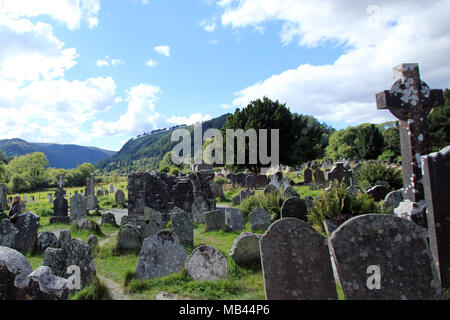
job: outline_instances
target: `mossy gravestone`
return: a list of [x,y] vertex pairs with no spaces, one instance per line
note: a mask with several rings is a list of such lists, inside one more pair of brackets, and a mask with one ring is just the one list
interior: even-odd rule
[[135,278],[140,279],[148,279],[166,276],[170,274],[178,272],[183,268],[187,255],[187,254],[177,235],[172,231],[163,230],[156,234],[145,239],[141,249],[140,255],[135,273]]
[[309,226],[305,221],[294,218],[284,218],[274,222],[260,240],[261,260],[262,264],[266,298],[270,300],[337,300],[337,294],[329,252],[326,239]]
[[192,213],[183,210],[179,208],[175,207],[171,213],[172,224],[172,228],[179,238],[182,245],[187,246],[193,246],[194,244],[193,218]]
[[351,300],[425,300],[442,298],[440,285],[436,270],[423,228],[410,221],[389,215],[377,214],[372,214],[355,217],[345,222],[329,237],[329,244],[346,299]]

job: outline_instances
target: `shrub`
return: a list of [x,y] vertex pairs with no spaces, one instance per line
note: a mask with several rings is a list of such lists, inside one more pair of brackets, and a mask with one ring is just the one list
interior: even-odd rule
[[168,172],[171,175],[178,175],[180,173],[180,169],[178,167],[172,166],[171,166]]
[[267,194],[259,193],[249,197],[242,202],[238,207],[241,211],[246,220],[248,216],[254,209],[258,207],[267,211],[271,216],[272,221],[279,219],[281,214],[281,207],[285,199],[278,193],[274,192],[270,192]]
[[217,177],[219,178],[215,178],[214,181],[215,184],[222,186],[228,183],[228,180],[226,178],[222,177]]
[[402,174],[401,170],[394,167],[388,166],[381,162],[377,161],[368,161],[370,162],[363,163],[361,167],[355,174],[356,179],[359,186],[365,190],[369,187],[374,186],[377,181],[387,181],[390,186],[392,191],[397,190],[403,187]]
[[53,210],[47,207],[39,207],[36,212],[38,213],[36,214],[40,216],[41,217],[45,217],[54,215],[53,214]]
[[353,196],[348,192],[346,184],[337,184],[320,198],[314,201],[314,206],[308,214],[308,218],[319,231],[324,231],[323,222],[326,219],[333,219],[339,224],[340,224],[352,217],[364,214],[376,213],[380,213],[380,208],[378,203],[377,203],[365,193],[358,193]]
[[92,283],[88,286],[71,297],[70,300],[112,300],[111,295],[107,286],[96,277],[95,277]]

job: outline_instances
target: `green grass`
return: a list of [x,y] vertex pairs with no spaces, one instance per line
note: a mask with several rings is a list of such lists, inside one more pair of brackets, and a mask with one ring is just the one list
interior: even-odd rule
[[95,277],[93,282],[88,286],[74,295],[69,296],[69,300],[112,300],[111,295],[107,286],[96,277]]

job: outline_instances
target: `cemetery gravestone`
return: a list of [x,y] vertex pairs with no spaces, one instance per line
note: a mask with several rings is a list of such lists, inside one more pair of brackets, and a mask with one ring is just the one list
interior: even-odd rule
[[260,246],[259,242],[261,236],[253,233],[244,232],[236,238],[230,251],[230,257],[238,264],[243,265],[247,265],[256,264],[260,263]]
[[192,205],[192,211],[194,222],[199,223],[204,223],[203,214],[209,210],[208,204],[206,202],[202,197],[197,197],[194,201]]
[[213,247],[207,245],[203,245],[195,249],[189,257],[186,262],[186,268],[188,275],[197,280],[203,281],[206,280],[217,280],[221,278],[227,278],[228,273],[227,260],[220,252],[219,250]]
[[225,226],[225,213],[219,210],[212,210],[214,211],[209,211],[204,213],[203,216],[206,226],[206,232],[223,230]]
[[225,219],[226,223],[228,226],[228,231],[240,231],[245,229],[245,224],[243,216],[240,210],[236,208],[226,208],[225,211]]
[[420,79],[419,67],[418,64],[402,64],[393,68],[394,79],[394,83],[390,89],[376,94],[377,109],[388,109],[394,116],[400,120],[400,132],[403,178],[404,190],[405,198],[413,202],[418,202],[424,199],[424,193],[422,181],[421,156],[431,153],[431,147],[428,128],[427,117],[433,108],[444,105],[443,90],[430,90],[427,84]]
[[306,214],[307,216],[307,208],[305,200],[302,199],[297,197],[293,197],[284,201],[284,202],[281,208],[281,217],[284,218],[289,218],[289,217],[301,219],[306,221],[307,219]]
[[7,188],[5,184],[1,183],[0,184],[0,212],[8,211],[7,194],[8,189]]
[[119,189],[115,194],[115,202],[120,205],[123,205],[125,202],[125,195],[123,191]]
[[183,246],[193,246],[194,244],[193,218],[191,213],[185,211],[176,207],[172,210],[171,215],[172,223],[172,227],[174,231],[179,238],[180,242]]
[[379,185],[377,185],[367,190],[367,194],[372,197],[373,197],[374,201],[378,202],[379,201],[383,200],[387,195],[389,192],[389,188],[388,190],[385,186]]
[[17,229],[16,229],[11,221],[7,218],[0,221],[0,246],[8,247],[10,248],[14,248],[16,236]]
[[70,220],[73,221],[77,221],[79,220],[87,217],[87,202],[86,197],[85,197],[80,194],[78,194],[73,196],[70,200]]
[[[54,210],[53,215],[50,220],[50,223],[69,223],[70,219],[68,216],[68,202],[65,198],[65,194],[66,194],[65,190],[63,188],[63,181],[61,176],[60,176],[58,184],[59,185],[58,189],[55,193],[55,199],[53,203],[54,205],[53,212]],[[31,196],[30,199],[31,201]]]
[[303,173],[304,175],[304,183],[307,184],[311,183],[313,181],[312,178],[312,171],[309,167],[305,169]]
[[246,188],[249,189],[256,189],[257,185],[257,180],[256,175],[252,174],[248,174],[246,178]]
[[349,186],[352,178],[352,171],[349,170],[345,168],[343,163],[341,162],[337,162],[333,168],[332,167],[331,171],[326,173],[327,179],[330,182],[334,180],[338,181],[339,183],[343,182],[348,186]]
[[329,252],[325,238],[318,233],[303,220],[292,218],[284,218],[275,222],[263,236],[260,241],[260,248],[266,297],[269,300],[337,300],[337,294]]
[[138,262],[135,273],[135,278],[140,279],[149,279],[157,277],[161,277],[178,272],[183,268],[187,255],[187,254],[177,235],[172,231],[163,230],[155,235],[146,238],[142,246]]
[[394,214],[394,210],[404,199],[403,192],[401,188],[400,190],[394,191],[387,194],[381,206],[382,211],[388,211],[385,213]]
[[25,251],[34,249],[38,236],[38,230],[40,222],[40,217],[32,212],[25,213],[20,213],[14,225],[17,230],[14,249],[24,252]]
[[450,189],[449,185],[450,177],[450,146],[445,147],[442,151],[422,157],[422,162],[424,183],[424,187],[427,210],[428,230],[429,234],[431,250],[435,261],[438,266],[442,285],[445,288],[450,288],[450,249],[449,245],[450,233],[450,221],[449,217],[450,211]]
[[260,208],[255,208],[249,215],[249,220],[252,231],[258,231],[265,230],[269,227],[271,223],[271,219],[270,214],[266,211]]
[[418,300],[438,299],[442,298],[440,284],[429,247],[423,229],[410,221],[389,215],[375,214],[357,216],[345,222],[329,237],[329,245],[346,299],[393,300],[407,299]]

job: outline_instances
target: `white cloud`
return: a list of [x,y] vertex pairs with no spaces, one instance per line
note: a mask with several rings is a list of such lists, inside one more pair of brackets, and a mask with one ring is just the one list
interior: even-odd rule
[[119,59],[110,59],[107,55],[105,58],[101,60],[97,60],[96,65],[99,67],[109,67],[111,64],[114,68],[115,67],[119,65],[125,64],[125,62]]
[[37,1],[33,0],[2,0],[0,3],[0,9],[1,15],[5,15],[15,19],[22,17],[34,17],[42,15],[46,15],[51,17],[56,20],[63,22],[71,30],[80,28],[80,23],[83,19],[91,29],[92,28],[98,25],[98,20],[97,15],[100,8],[99,0],[60,0],[56,1],[52,0],[41,0]]
[[212,21],[204,20],[202,21],[201,21],[199,25],[207,32],[209,32],[211,33],[215,31],[216,27],[216,23]]
[[144,5],[146,5],[150,2],[147,0],[141,0],[141,4]]
[[97,60],[96,65],[99,67],[108,67],[110,65],[108,61],[109,60]]
[[199,113],[190,115],[189,117],[177,116],[168,117],[159,113],[156,109],[156,103],[161,92],[159,87],[144,83],[139,84],[139,85],[132,87],[126,91],[127,96],[124,100],[127,104],[127,109],[125,113],[121,115],[117,121],[106,122],[102,120],[93,122],[93,136],[108,136],[126,134],[137,135],[157,129],[167,128],[177,124],[192,124],[196,122],[209,120],[212,116]]
[[213,40],[209,40],[209,43],[213,45],[217,45],[218,44],[218,40],[216,39],[211,39]]
[[153,60],[150,59],[144,63],[149,67],[153,67],[157,65],[157,62]]
[[400,63],[409,62],[419,62],[422,79],[433,87],[449,87],[450,62],[448,58],[450,50],[450,38],[447,33],[450,28],[450,21],[447,14],[450,10],[450,1],[446,0],[428,2],[417,0],[377,1],[377,6],[373,6],[373,1],[365,0],[351,2],[324,0],[280,0],[275,2],[268,0],[223,0],[218,3],[224,10],[221,24],[235,28],[251,27],[262,28],[265,22],[276,21],[281,22],[280,37],[282,45],[288,45],[295,41],[298,45],[311,48],[319,46],[339,45],[344,46],[345,51],[334,63],[326,65],[316,65],[302,64],[298,68],[289,70],[261,81],[238,92],[232,105],[242,107],[252,100],[265,96],[285,102],[294,111],[313,115],[323,121],[341,121],[351,124],[363,122],[378,122],[394,119],[388,111],[377,111],[375,103],[375,93],[387,89],[392,79],[392,68]]
[[163,55],[169,57],[170,57],[170,47],[167,45],[162,45],[160,46],[155,46],[154,49],[158,54]]

